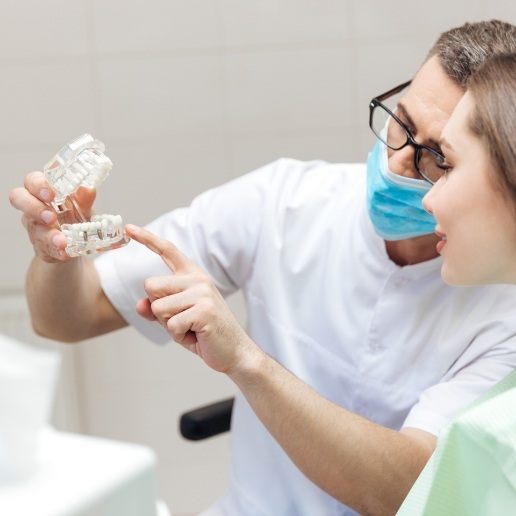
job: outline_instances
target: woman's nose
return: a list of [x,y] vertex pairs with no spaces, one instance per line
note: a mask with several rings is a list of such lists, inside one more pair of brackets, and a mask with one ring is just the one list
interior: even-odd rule
[[434,187],[436,185],[434,185],[423,198],[422,203],[424,210],[433,216],[432,202],[432,199]]
[[442,177],[436,182],[432,186],[432,187],[423,198],[422,203],[425,210],[429,213],[433,215],[434,213],[434,205],[435,197],[438,192],[443,184],[446,178]]
[[414,166],[414,154],[415,150],[412,146],[408,145],[400,150],[390,150],[388,163],[390,171],[398,175],[417,179],[421,179],[421,177]]

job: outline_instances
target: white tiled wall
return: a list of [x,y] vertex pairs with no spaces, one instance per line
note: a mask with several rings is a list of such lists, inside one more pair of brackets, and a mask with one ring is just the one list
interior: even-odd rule
[[[0,226],[3,249],[0,272],[0,293],[8,304],[10,294],[22,292],[25,270],[32,255],[16,213],[7,203],[8,190],[22,181],[25,172],[40,168],[67,139],[88,131],[105,142],[116,167],[98,195],[99,210],[122,214],[125,220],[142,224],[171,208],[189,203],[193,195],[281,156],[335,161],[364,160],[372,141],[367,124],[369,98],[411,77],[440,31],[463,22],[499,17],[516,23],[516,3],[499,0],[418,2],[393,0],[117,0],[4,0],[0,6],[0,186],[5,200],[0,205]],[[205,369],[196,358],[173,345],[161,348],[148,344],[130,329],[82,344],[67,352],[74,366],[67,369],[66,381],[75,383],[77,406],[66,408],[72,398],[61,395],[57,423],[92,433],[147,443],[158,451],[160,462],[160,494],[177,511],[195,511],[207,505],[222,490],[226,478],[227,436],[196,445],[180,441],[176,429],[178,415],[188,408],[234,392],[228,380]],[[238,297],[230,302],[242,319],[244,313]]]

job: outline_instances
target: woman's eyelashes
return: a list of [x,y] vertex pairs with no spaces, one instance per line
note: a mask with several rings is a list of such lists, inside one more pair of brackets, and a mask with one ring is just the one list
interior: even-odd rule
[[453,169],[453,164],[449,154],[448,149],[441,147],[440,149],[441,159],[439,163],[438,162],[438,167],[443,171],[443,175],[445,175],[445,176],[450,173]]
[[453,165],[450,163],[446,161],[445,161],[438,165],[441,170],[443,171],[443,175],[448,175],[453,169]]

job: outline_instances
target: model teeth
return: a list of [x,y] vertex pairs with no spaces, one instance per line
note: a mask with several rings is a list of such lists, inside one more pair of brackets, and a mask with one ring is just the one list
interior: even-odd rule
[[93,188],[98,188],[106,179],[113,165],[110,159],[102,153],[98,153],[90,150],[84,150],[78,157],[79,165],[85,173],[83,174],[81,182],[86,186]]
[[[106,156],[97,154],[89,150],[85,150],[78,156],[77,161],[71,163],[61,171],[58,178],[54,172],[54,180],[50,181],[57,194],[63,196],[67,196],[71,194],[81,186],[97,189],[106,179],[112,167],[112,162]],[[86,154],[83,159],[83,154]]]
[[92,217],[90,222],[84,222],[73,224],[62,224],[61,229],[71,245],[76,241],[104,240],[106,239],[119,238],[123,233],[123,222],[120,215],[98,215]]
[[66,146],[43,168],[50,185],[56,192],[56,202],[58,203],[82,186],[96,189],[104,182],[113,166],[112,162],[104,153],[104,145],[89,135],[83,135]]
[[55,198],[51,203],[58,215],[61,230],[65,236],[67,241],[66,253],[70,256],[90,255],[100,252],[120,247],[127,244],[129,240],[124,231],[121,215],[102,215],[92,216],[88,222],[85,216],[73,195],[79,187],[83,186],[96,189],[104,182],[113,166],[112,162],[104,153],[105,148],[103,143],[94,139],[90,134],[85,134],[65,145],[44,168],[44,173],[49,184],[55,192]]

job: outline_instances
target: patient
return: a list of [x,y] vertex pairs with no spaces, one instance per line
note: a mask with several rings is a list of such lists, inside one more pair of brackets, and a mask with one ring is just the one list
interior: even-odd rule
[[[424,199],[424,206],[437,220],[436,233],[442,238],[436,246],[443,258],[442,277],[450,285],[470,285],[490,283],[516,283],[516,53],[491,58],[472,78],[467,91],[443,130],[441,145],[446,159],[444,174]],[[440,435],[436,450],[397,514],[414,516],[423,514],[484,515],[516,514],[516,370],[452,422]]]

